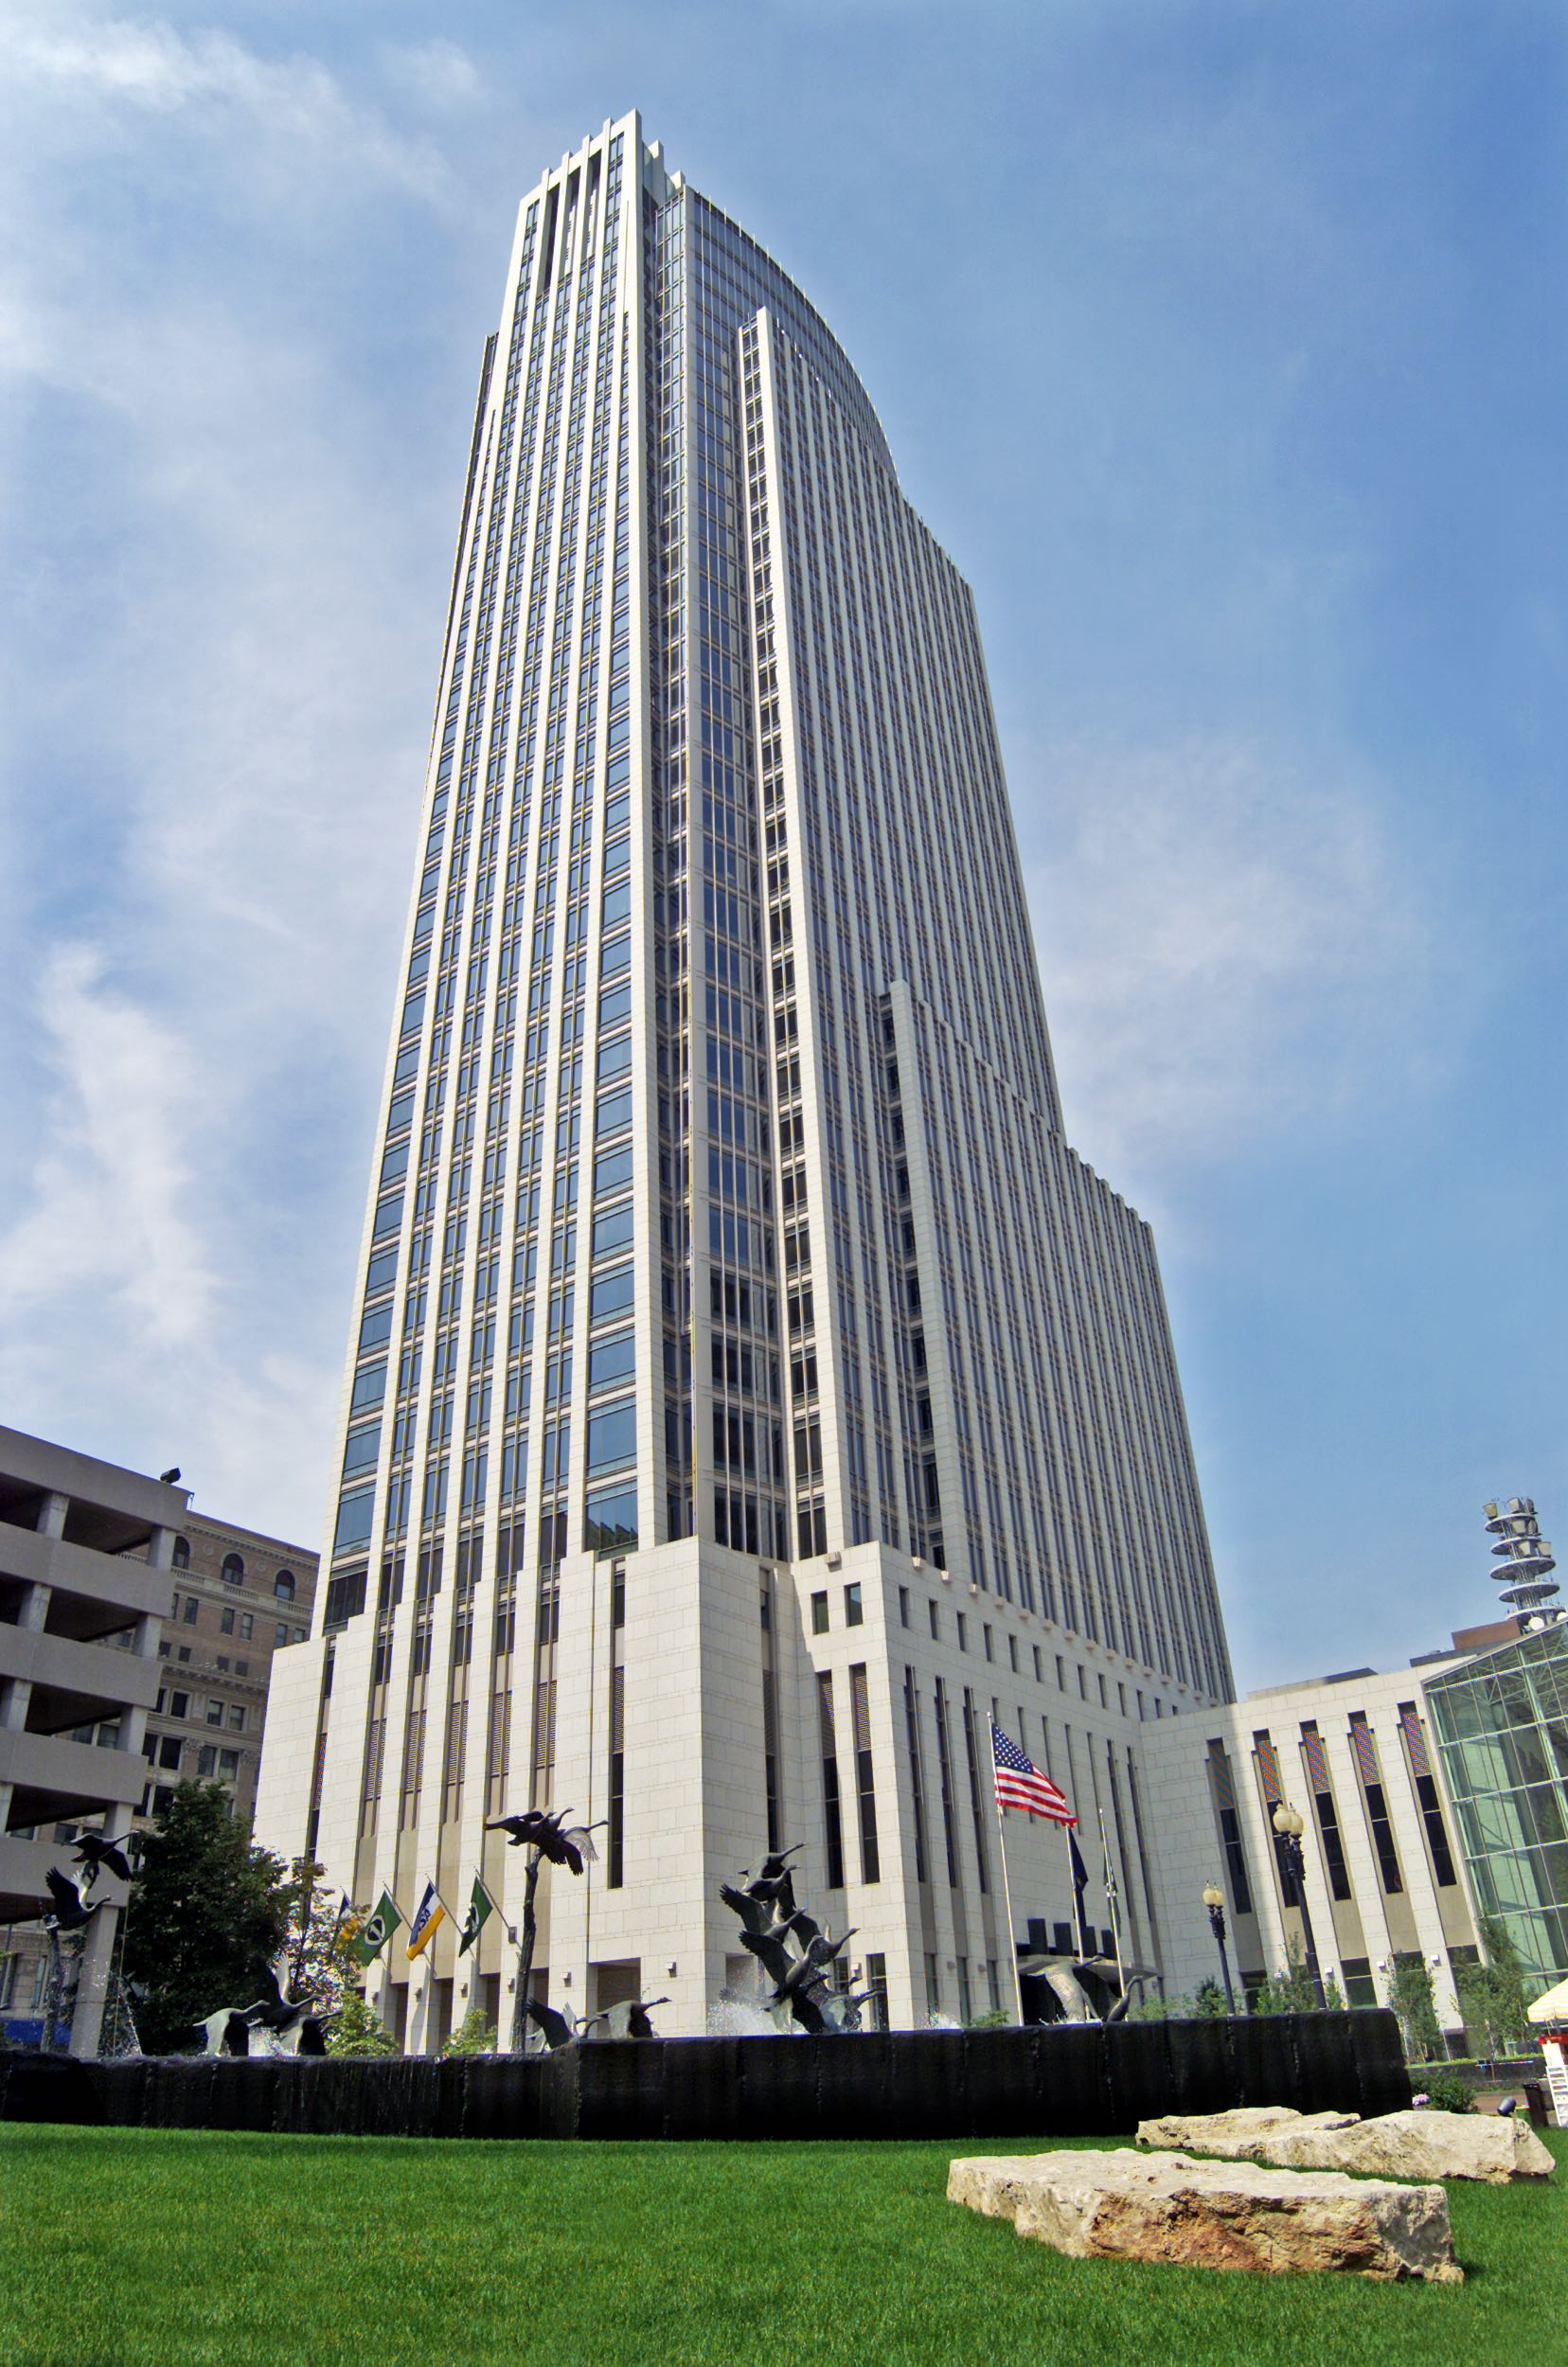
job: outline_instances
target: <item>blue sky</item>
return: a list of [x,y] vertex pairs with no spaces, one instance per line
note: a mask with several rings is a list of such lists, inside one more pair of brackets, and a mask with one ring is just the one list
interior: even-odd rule
[[182,5],[0,0],[0,196],[15,230],[0,278],[0,1418],[152,1469],[178,1459],[206,1510],[316,1539],[477,362],[497,312],[515,203],[547,162],[633,104],[673,162],[774,250],[840,333],[882,415],[905,489],[977,589],[1073,1140],[1155,1222],[1240,1682],[1400,1659],[1488,1611],[1481,1498],[1522,1488],[1568,1520],[1562,1292],[1565,400],[1568,19],[1559,6],[1054,0],[1030,6],[795,5]]

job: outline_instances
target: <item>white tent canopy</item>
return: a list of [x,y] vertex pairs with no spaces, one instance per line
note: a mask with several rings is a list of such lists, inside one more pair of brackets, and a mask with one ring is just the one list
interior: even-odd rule
[[1527,2009],[1528,2018],[1533,2023],[1568,2022],[1568,1980],[1564,1980],[1537,1999]]

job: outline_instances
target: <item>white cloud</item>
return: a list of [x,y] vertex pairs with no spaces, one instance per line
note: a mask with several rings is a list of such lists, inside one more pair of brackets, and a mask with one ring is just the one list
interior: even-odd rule
[[1059,748],[1028,768],[1052,816],[1045,859],[1030,865],[1028,883],[1070,1138],[1146,1206],[1178,1167],[1219,1163],[1308,1127],[1315,1134],[1380,1097],[1430,1083],[1443,1061],[1432,1003],[1436,950],[1424,887],[1383,828],[1375,791],[1365,782],[1332,779],[1256,745],[1212,741],[1157,754]]
[[383,69],[388,80],[407,96],[434,112],[455,112],[476,104],[484,97],[484,84],[472,60],[462,48],[449,40],[437,38],[419,44],[388,46],[382,53]]
[[30,1204],[0,1237],[0,1291],[17,1311],[40,1300],[115,1299],[153,1343],[184,1343],[199,1332],[212,1304],[212,1277],[191,1211],[190,1174],[182,1143],[192,1103],[179,1040],[145,1009],[106,983],[100,955],[80,946],[56,952],[44,976],[38,1012],[53,1083],[34,1166]]
[[[0,3],[0,167],[20,235],[0,288],[0,424],[15,556],[0,562],[14,610],[0,698],[0,985],[13,996],[17,1050],[0,1078],[0,1403],[6,1419],[146,1468],[179,1459],[206,1507],[311,1543],[318,1534],[380,1053],[411,861],[462,451],[458,437],[421,472],[408,466],[409,414],[364,366],[365,316],[344,318],[335,275],[346,223],[373,222],[383,262],[443,175],[310,60],[271,66],[235,42],[68,5],[45,16]],[[178,242],[122,205],[118,188],[157,191],[187,229]],[[277,187],[311,218],[287,250],[278,240]]]
[[[450,180],[440,157],[424,140],[404,138],[375,110],[350,100],[332,73],[316,59],[296,56],[274,62],[223,31],[201,29],[186,35],[161,18],[120,16],[88,0],[57,0],[45,14],[29,0],[0,0],[0,55],[13,99],[30,112],[53,99],[77,115],[96,102],[108,109],[165,116],[196,110],[210,128],[223,129],[229,113],[248,118],[251,134],[271,146],[313,152],[319,165],[365,167],[431,198],[445,194]],[[461,51],[432,65],[432,75],[450,88]],[[444,54],[452,45],[440,42],[431,47]]]

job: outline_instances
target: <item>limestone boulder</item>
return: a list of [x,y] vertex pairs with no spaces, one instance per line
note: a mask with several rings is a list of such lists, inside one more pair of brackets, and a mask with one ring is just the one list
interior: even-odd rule
[[1446,2194],[1438,2185],[1402,2185],[1330,2173],[1303,2173],[1245,2162],[1199,2161],[1183,2154],[1115,2151],[959,2159],[950,2165],[948,2198],[989,2216],[1011,2217],[1019,2234],[1078,2258],[1100,2257],[1269,2273],[1307,2270],[1348,2272],[1381,2280],[1464,2281],[1453,2256]]
[[1203,2155],[1297,2168],[1424,2181],[1460,2178],[1504,2184],[1516,2178],[1551,2176],[1555,2165],[1551,2153],[1520,2116],[1478,2115],[1416,2109],[1361,2121],[1353,2115],[1326,2113],[1303,2115],[1279,2107],[1203,2115],[1170,2116],[1138,2125],[1140,2145],[1175,2146]]
[[1334,2132],[1357,2125],[1359,2114],[1327,2111],[1306,2115],[1289,2107],[1238,2108],[1210,2114],[1168,2115],[1138,2123],[1136,2136],[1140,2147],[1185,2150],[1239,2160],[1283,2161],[1286,2157],[1270,2149],[1284,2136],[1305,2132]]
[[1379,2116],[1325,2138],[1292,2138],[1291,2162],[1304,2160],[1296,2145],[1311,2150],[1312,2163],[1379,2178],[1421,2180],[1462,2179],[1506,2184],[1515,2179],[1550,2177],[1556,2167],[1552,2154],[1522,2116],[1449,2112],[1423,2108]]

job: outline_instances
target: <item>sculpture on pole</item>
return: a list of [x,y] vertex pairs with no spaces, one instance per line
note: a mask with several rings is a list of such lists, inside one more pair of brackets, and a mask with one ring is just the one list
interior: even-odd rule
[[561,2022],[565,2035],[553,2037],[527,1996],[537,1931],[535,1897],[541,1866],[546,1860],[579,1875],[597,1857],[591,1836],[603,1821],[588,1825],[569,1825],[570,1809],[554,1811],[531,1807],[525,1812],[488,1822],[486,1829],[506,1831],[509,1847],[526,1847],[527,1855],[510,2043],[512,2053],[523,2052],[530,2020],[543,2032],[547,2046],[553,2049],[578,2035],[577,2026],[546,2008],[554,2021]]

